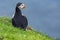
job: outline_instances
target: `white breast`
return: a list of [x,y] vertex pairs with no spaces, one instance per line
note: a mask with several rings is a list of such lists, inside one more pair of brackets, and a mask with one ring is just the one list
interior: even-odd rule
[[[12,17],[13,18],[14,17],[14,13]],[[24,15],[23,13],[22,16]]]
[[14,13],[12,17],[13,19],[14,15]]
[[22,15],[24,15],[23,12]]

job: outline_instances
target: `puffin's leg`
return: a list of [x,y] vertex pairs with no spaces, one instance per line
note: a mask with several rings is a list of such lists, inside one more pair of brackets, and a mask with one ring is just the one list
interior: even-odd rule
[[21,27],[25,32],[26,28],[26,25],[21,25]]
[[24,32],[26,29],[26,25],[24,28]]

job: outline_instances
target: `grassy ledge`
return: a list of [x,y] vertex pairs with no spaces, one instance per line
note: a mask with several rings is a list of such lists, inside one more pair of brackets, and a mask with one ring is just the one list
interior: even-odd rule
[[29,31],[31,30],[24,31],[21,29],[13,27],[11,23],[11,19],[10,19],[6,17],[0,17],[0,40],[55,40],[47,35],[45,35],[41,33],[34,31],[35,30]]

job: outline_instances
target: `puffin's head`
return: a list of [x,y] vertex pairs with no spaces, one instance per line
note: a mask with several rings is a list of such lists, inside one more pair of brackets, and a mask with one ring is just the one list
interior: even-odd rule
[[22,9],[26,8],[26,5],[22,3],[18,2],[20,3],[17,3],[16,7],[20,8],[18,9]]

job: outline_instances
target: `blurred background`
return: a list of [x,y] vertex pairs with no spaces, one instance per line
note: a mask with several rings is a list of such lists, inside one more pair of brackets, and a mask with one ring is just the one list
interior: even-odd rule
[[29,26],[30,26],[37,31],[39,31],[45,34],[47,34],[52,37],[60,38],[60,0],[0,0],[0,17],[3,16],[13,17],[11,16],[15,13],[15,9],[16,3],[20,2],[25,3],[27,7],[25,8],[27,9],[22,10],[22,13],[27,16],[29,22]]

